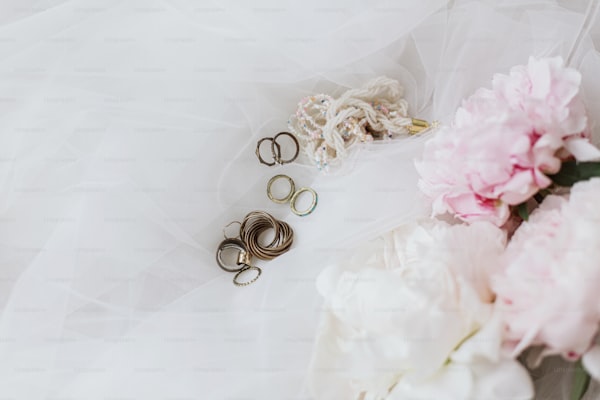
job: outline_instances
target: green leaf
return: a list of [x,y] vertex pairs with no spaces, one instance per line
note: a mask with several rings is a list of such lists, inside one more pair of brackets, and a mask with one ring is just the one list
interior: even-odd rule
[[590,381],[590,376],[584,368],[580,359],[575,366],[574,378],[573,383],[571,394],[571,400],[581,400],[585,394],[588,388]]
[[557,185],[569,187],[580,181],[588,180],[594,177],[600,177],[600,162],[585,162],[567,161],[562,163],[561,168],[558,173],[548,176]]
[[519,216],[525,221],[527,221],[529,217],[529,214],[526,202],[520,203],[522,204],[517,205],[517,211]]

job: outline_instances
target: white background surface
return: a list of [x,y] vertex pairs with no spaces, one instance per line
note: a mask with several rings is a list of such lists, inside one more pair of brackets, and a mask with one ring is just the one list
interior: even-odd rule
[[[582,72],[585,101],[593,118],[600,109],[600,90],[598,86],[600,23],[586,1],[297,1],[244,1],[149,0],[143,1],[81,0],[4,0],[0,5],[0,393],[1,399],[306,399],[306,373],[320,308],[313,281],[325,264],[345,248],[401,221],[417,202],[412,158],[418,154],[418,143],[406,143],[363,152],[349,175],[322,177],[309,167],[295,165],[276,170],[258,164],[253,153],[256,140],[286,129],[286,122],[301,96],[322,92],[338,94],[383,73],[402,82],[414,116],[447,120],[464,97],[513,65],[526,63],[528,56],[561,55]],[[262,278],[251,287],[240,289],[215,265],[214,254],[225,224],[259,208],[291,223],[297,233],[294,250],[265,266]],[[312,185],[321,195],[316,213],[301,220],[267,199],[263,187],[275,171],[291,174],[301,186]],[[561,371],[555,367],[539,382],[559,399],[562,389],[555,384]]]

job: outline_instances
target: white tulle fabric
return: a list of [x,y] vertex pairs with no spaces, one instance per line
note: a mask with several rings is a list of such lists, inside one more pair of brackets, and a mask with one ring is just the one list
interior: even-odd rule
[[[253,153],[256,140],[283,130],[299,99],[314,93],[339,94],[382,74],[402,82],[411,117],[447,121],[461,101],[478,87],[488,85],[493,74],[526,62],[529,56],[559,55],[582,72],[584,100],[593,119],[600,113],[600,52],[600,18],[594,13],[595,1],[450,1],[440,0],[386,1],[218,2],[183,0],[5,1],[0,5],[0,270],[0,377],[2,396],[17,399],[280,399],[308,397],[307,372],[323,304],[315,285],[318,273],[358,244],[427,212],[418,194],[413,160],[421,151],[424,137],[369,145],[349,158],[345,174],[323,176],[311,167],[291,165],[276,169],[259,165]],[[249,288],[237,288],[215,264],[214,255],[224,225],[257,208],[290,222],[297,234],[293,250],[273,261],[261,264],[263,276]],[[318,209],[307,218],[296,218],[286,206],[269,203],[264,185],[274,173],[285,173],[320,192]],[[568,365],[555,361],[534,371],[539,399],[567,399],[571,376]],[[586,399],[596,398],[600,390],[594,382]]]

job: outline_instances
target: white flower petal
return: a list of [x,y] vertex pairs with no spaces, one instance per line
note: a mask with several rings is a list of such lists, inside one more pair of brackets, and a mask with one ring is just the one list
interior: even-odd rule
[[497,362],[489,363],[480,363],[473,366],[475,378],[475,389],[470,399],[503,400],[526,400],[533,399],[534,395],[534,389],[532,380],[528,372],[517,360],[505,359]]
[[474,385],[474,378],[470,369],[452,364],[442,367],[439,372],[429,379],[425,381],[414,381],[410,379],[403,379],[395,386],[386,400],[404,400],[408,399],[415,400],[429,400],[433,399],[440,400],[453,400],[468,399]]
[[503,322],[500,313],[496,312],[485,325],[484,327],[473,336],[467,340],[453,353],[451,358],[453,362],[470,363],[480,361],[483,359],[490,361],[496,361],[500,359],[500,353],[502,342],[502,334]]
[[597,147],[590,143],[588,139],[580,138],[574,138],[565,141],[564,145],[567,150],[579,161],[596,161],[600,159],[600,151]]
[[583,365],[589,374],[595,379],[600,381],[600,345],[596,345],[586,352],[582,358]]

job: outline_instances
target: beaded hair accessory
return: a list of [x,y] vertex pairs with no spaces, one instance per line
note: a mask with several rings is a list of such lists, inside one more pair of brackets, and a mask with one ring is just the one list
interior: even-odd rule
[[340,164],[348,155],[349,148],[357,143],[406,136],[424,131],[430,126],[426,121],[414,119],[408,116],[408,103],[403,97],[403,88],[398,81],[385,77],[379,77],[367,83],[363,88],[348,90],[337,99],[324,93],[303,98],[299,103],[295,114],[291,115],[288,124],[289,129],[296,137],[310,160],[315,163],[318,169],[327,171],[329,167]]

